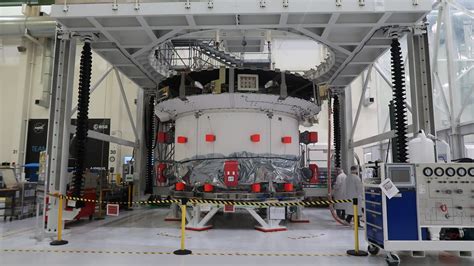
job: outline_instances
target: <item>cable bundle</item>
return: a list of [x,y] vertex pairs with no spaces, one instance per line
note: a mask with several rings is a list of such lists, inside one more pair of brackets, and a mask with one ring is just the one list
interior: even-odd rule
[[335,167],[340,169],[341,165],[341,126],[340,111],[340,107],[339,96],[335,95],[334,94],[333,109],[333,114],[334,126],[333,124],[334,132],[334,142],[335,154],[334,152],[335,160]]
[[88,132],[88,116],[90,96],[91,71],[92,67],[92,56],[90,42],[85,42],[82,50],[80,62],[80,70],[78,100],[78,106],[76,130],[76,140],[75,144],[76,156],[76,161],[75,168],[72,180],[72,197],[83,197],[83,189],[84,179],[83,175],[85,170],[85,161],[86,147]]
[[395,120],[396,142],[396,157],[393,161],[402,163],[407,162],[408,151],[407,150],[407,118],[406,101],[405,78],[405,72],[401,49],[399,40],[395,38],[392,40],[391,49],[391,63],[392,71],[393,93],[393,100],[395,112],[394,114]]
[[148,107],[146,111],[145,117],[146,133],[146,147],[147,151],[146,166],[145,191],[145,194],[153,194],[153,176],[154,150],[155,130],[154,111],[155,97],[151,96],[149,100]]

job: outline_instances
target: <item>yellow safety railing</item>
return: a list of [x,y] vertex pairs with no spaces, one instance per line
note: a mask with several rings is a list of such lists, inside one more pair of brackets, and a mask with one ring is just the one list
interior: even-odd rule
[[[367,252],[360,250],[359,243],[359,224],[358,199],[331,200],[309,201],[274,201],[262,202],[240,201],[215,200],[193,199],[183,199],[179,200],[175,199],[144,201],[111,202],[103,201],[101,196],[100,200],[85,199],[81,198],[62,195],[56,193],[48,195],[58,198],[59,202],[58,207],[58,233],[57,240],[51,242],[51,245],[63,245],[68,243],[68,241],[62,239],[62,221],[63,199],[89,202],[123,204],[129,206],[133,204],[141,204],[139,205],[166,203],[176,203],[180,204],[181,216],[181,227],[180,248],[172,253],[178,255],[187,255],[192,254],[192,251],[185,248],[185,237],[187,205],[206,204],[231,205],[261,207],[274,207],[301,206],[317,206],[338,203],[348,203],[352,202],[354,213],[354,249],[346,251],[348,255],[357,256],[368,256]],[[131,194],[129,190],[129,199]]]

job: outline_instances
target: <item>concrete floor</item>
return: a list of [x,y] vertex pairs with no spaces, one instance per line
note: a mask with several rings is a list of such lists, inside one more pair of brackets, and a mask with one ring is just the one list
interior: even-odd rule
[[[177,256],[170,253],[179,247],[180,235],[179,222],[163,222],[167,209],[152,209],[144,208],[122,213],[119,217],[109,217],[105,220],[89,222],[85,220],[68,225],[68,230],[63,238],[69,241],[68,245],[57,247],[49,246],[50,238],[39,241],[35,239],[35,218],[11,222],[0,222],[0,265],[147,265],[386,265],[383,252],[377,256],[361,257],[350,257],[345,255],[346,250],[353,248],[353,230],[336,224],[326,209],[306,209],[305,214],[312,222],[308,224],[289,224],[289,232],[262,233],[252,229],[255,222],[246,214],[229,214],[216,216],[214,220],[215,229],[204,232],[187,232],[186,247],[192,250],[195,255],[189,256]],[[425,258],[413,258],[406,254],[400,253],[402,265],[474,265],[474,258],[460,258],[452,253],[429,253]],[[361,247],[366,250],[366,244],[361,230]]]

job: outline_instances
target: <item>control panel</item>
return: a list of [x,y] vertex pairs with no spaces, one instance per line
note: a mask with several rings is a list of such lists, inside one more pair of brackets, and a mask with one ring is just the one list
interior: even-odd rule
[[453,225],[470,227],[474,226],[474,164],[464,163],[448,163],[444,164],[436,163],[416,164],[416,174],[419,226],[432,226]]

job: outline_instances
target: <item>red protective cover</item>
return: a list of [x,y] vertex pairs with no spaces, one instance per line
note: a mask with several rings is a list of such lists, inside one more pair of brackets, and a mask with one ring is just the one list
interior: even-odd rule
[[205,141],[208,142],[214,142],[216,140],[216,136],[212,134],[207,134],[205,137]]
[[164,174],[164,172],[167,167],[167,165],[163,163],[161,163],[157,165],[156,170],[156,179],[158,183],[165,183],[167,180]]
[[177,139],[177,143],[182,143],[180,144],[187,143],[188,140],[187,137],[182,136],[178,136]]
[[239,171],[238,168],[238,161],[234,160],[229,160],[231,161],[225,161],[224,166],[224,182],[227,187],[236,187],[238,184]]
[[181,182],[179,182],[175,184],[175,190],[178,191],[184,191],[185,189],[185,185],[186,187],[185,183]]
[[203,189],[204,187],[204,192],[212,192],[214,188],[212,184],[204,184]]
[[254,134],[250,136],[251,141],[254,142],[260,142],[260,134]]
[[309,164],[309,168],[312,172],[312,176],[310,180],[311,185],[312,184],[316,184],[320,183],[319,176],[319,169],[317,165],[315,164]]
[[253,183],[251,187],[252,191],[252,192],[256,193],[260,193],[261,191],[261,184],[259,183],[254,183],[254,185]]
[[309,132],[309,142],[312,143],[317,143],[318,141],[318,132]]
[[166,143],[167,135],[167,133],[165,132],[158,132],[157,137],[157,142],[160,143]]
[[281,142],[285,144],[289,144],[293,141],[292,140],[291,136],[285,136],[283,137],[282,137],[281,141],[283,141]]

